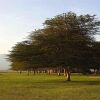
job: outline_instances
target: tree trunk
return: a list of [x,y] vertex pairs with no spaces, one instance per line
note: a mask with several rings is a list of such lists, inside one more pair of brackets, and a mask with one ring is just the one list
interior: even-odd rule
[[58,76],[61,76],[60,70],[59,68],[57,74],[58,72]]
[[71,81],[70,75],[70,71],[68,67],[67,69],[67,81]]
[[34,76],[35,74],[35,70],[33,70]]
[[20,69],[19,73],[22,74],[22,71]]
[[61,76],[60,72],[58,72],[58,76]]
[[67,78],[67,81],[71,81],[70,75],[71,75],[69,68],[69,67],[65,68],[64,69],[64,74]]
[[47,73],[50,74],[50,72],[51,71],[47,70]]
[[66,69],[64,67],[64,76],[66,76]]
[[27,74],[29,77],[30,72],[29,69]]

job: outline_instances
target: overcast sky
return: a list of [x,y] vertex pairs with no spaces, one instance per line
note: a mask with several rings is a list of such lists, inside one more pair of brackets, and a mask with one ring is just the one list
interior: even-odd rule
[[[58,14],[64,13],[70,11],[72,11],[78,14],[88,14],[86,13],[92,14],[96,14],[99,19],[100,19],[100,0],[0,0],[0,54],[7,54],[10,49],[11,51],[11,47],[18,42],[24,40],[29,33],[35,29],[41,28],[43,23],[45,19],[50,18]],[[100,38],[98,37],[97,37],[99,41]]]

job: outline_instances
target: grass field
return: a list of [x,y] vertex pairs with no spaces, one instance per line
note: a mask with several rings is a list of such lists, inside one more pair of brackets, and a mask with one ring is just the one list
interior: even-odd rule
[[25,73],[21,75],[20,75],[17,73],[0,73],[0,100],[100,100],[100,76],[90,76],[76,75],[72,75],[72,80],[71,82],[67,82],[65,77],[64,76],[50,75],[43,74],[39,75],[33,75],[27,76],[27,74]]

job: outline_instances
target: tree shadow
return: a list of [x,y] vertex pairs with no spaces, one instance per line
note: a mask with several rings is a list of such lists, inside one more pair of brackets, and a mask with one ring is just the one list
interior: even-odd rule
[[100,85],[100,80],[96,81],[86,81],[88,80],[84,81],[86,80],[79,81],[75,81],[71,80],[73,81],[63,81],[63,83],[67,83],[71,85],[72,83],[72,85],[76,84],[75,85],[77,84],[80,85],[78,84],[83,85]]

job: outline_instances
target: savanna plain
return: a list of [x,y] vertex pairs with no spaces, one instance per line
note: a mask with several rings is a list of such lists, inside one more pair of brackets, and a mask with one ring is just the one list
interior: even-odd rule
[[0,72],[0,100],[100,100],[100,76],[91,75],[73,74],[72,73],[71,78],[72,82],[71,80],[70,82],[66,81],[66,77],[62,76],[64,75],[58,76],[55,74],[47,75],[49,74],[38,74],[34,75],[31,73],[28,77],[27,73],[22,73],[21,75],[18,73],[14,72],[10,72],[6,73],[2,72],[1,74]]

